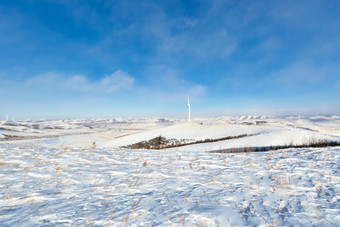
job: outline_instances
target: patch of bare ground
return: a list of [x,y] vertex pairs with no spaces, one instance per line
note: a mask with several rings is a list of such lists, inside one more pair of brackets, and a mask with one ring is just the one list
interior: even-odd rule
[[92,132],[85,132],[83,133],[72,134],[72,133],[67,134],[67,133],[56,135],[49,135],[31,136],[21,136],[15,135],[3,134],[4,138],[0,138],[0,141],[15,141],[24,140],[39,139],[43,139],[54,138],[68,136],[81,135],[92,134]]
[[[160,136],[149,140],[145,140],[137,143],[125,146],[122,146],[122,148],[135,149],[149,149],[158,150],[185,146],[197,144],[208,143],[216,142],[226,140],[237,139],[245,137],[257,135],[258,134],[240,134],[242,135],[234,136],[224,137],[216,139],[209,139],[194,141],[186,139],[179,140],[177,139],[168,139],[164,137]],[[318,140],[314,139],[309,142],[305,144],[300,145],[296,145],[288,144],[290,145],[270,146],[254,147],[250,146],[246,147],[230,148],[221,150],[209,151],[212,153],[233,153],[256,152],[261,152],[277,150],[281,149],[296,148],[307,148],[330,147],[335,147],[340,146],[340,142],[338,141]]]
[[152,139],[143,141],[133,144],[121,147],[123,148],[136,149],[155,149],[157,150],[171,148],[179,147],[196,144],[209,143],[227,140],[243,138],[244,137],[253,136],[258,134],[240,134],[242,135],[224,137],[215,139],[209,139],[193,141],[188,139],[184,139],[180,140],[176,139],[168,139],[162,136],[156,137]]
[[297,148],[311,148],[330,147],[338,147],[340,146],[340,142],[338,141],[331,141],[323,140],[321,141],[314,141],[306,144],[298,145],[291,145],[273,146],[253,147],[243,147],[226,149],[213,151],[209,151],[212,153],[236,153],[255,152],[262,152],[278,150],[282,149]]

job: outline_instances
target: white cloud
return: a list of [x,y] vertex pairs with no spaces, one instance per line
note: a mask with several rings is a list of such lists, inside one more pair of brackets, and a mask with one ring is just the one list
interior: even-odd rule
[[61,73],[53,71],[48,72],[35,76],[31,78],[27,81],[28,85],[33,86],[39,86],[40,88],[51,89],[67,90],[81,92],[104,93],[112,93],[117,92],[123,90],[131,89],[134,85],[135,79],[127,73],[118,69],[116,72],[100,79],[96,81],[92,81],[87,77],[83,75],[68,75]]
[[140,87],[135,91],[139,93],[139,98],[144,100],[145,105],[150,105],[150,103],[154,103],[158,106],[171,106],[175,105],[180,104],[189,96],[194,100],[192,101],[198,102],[204,97],[206,93],[207,87],[201,84],[188,80],[184,77],[184,73],[179,70],[175,68],[169,67],[165,65],[158,65],[156,66],[150,67],[143,73],[147,76],[143,82],[145,83],[145,87]]
[[295,85],[295,84],[303,82],[305,84],[315,84],[328,83],[331,81],[338,81],[338,75],[339,67],[336,65],[316,65],[316,63],[312,61],[298,61],[300,62],[295,62],[272,75],[278,83],[282,84],[282,83]]
[[93,86],[89,80],[84,76],[80,75],[74,75],[65,80],[62,84],[65,89],[75,90],[82,91],[91,91]]
[[190,91],[190,94],[197,95],[195,96],[202,95],[204,92],[205,94],[206,88],[206,87],[202,85],[198,84],[199,85],[192,86],[189,91]]
[[30,85],[38,85],[47,86],[56,85],[56,84],[59,80],[59,78],[63,77],[63,75],[57,72],[53,71],[50,71],[45,73],[39,74],[37,75],[28,79],[27,82]]
[[134,85],[134,83],[135,79],[125,72],[119,70],[114,73],[102,79],[101,80],[98,85],[101,89],[102,88],[108,92],[115,92],[119,90],[126,89],[131,89]]
[[[36,75],[28,80],[15,84],[20,87],[20,96],[17,97],[17,102],[30,103],[38,108],[61,109],[65,112],[77,111],[80,113],[84,113],[90,110],[96,112],[104,111],[109,112],[124,111],[143,112],[165,112],[170,111],[174,112],[186,107],[187,95],[195,107],[204,101],[207,88],[202,84],[183,78],[183,73],[175,69],[162,66],[160,66],[142,73],[144,77],[141,74],[137,84],[136,79],[123,70],[118,70],[111,74],[96,80],[91,79],[90,77],[78,74],[65,74],[60,72],[52,71]],[[11,86],[12,93],[15,94],[16,86]]]

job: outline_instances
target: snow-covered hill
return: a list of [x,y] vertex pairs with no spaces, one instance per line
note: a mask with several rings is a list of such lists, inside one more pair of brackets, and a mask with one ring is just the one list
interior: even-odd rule
[[[217,153],[205,152],[230,148],[300,144],[324,139],[335,141],[340,141],[340,116],[315,116],[311,117],[293,116],[279,118],[262,116],[242,116],[205,119],[196,119],[190,123],[177,119],[91,119],[0,122],[0,226],[70,225],[113,226],[255,226],[340,226],[340,149],[336,147],[292,149],[286,149],[267,152],[245,153]],[[121,147],[160,136],[167,138],[192,142],[210,139],[208,142],[158,150],[141,150],[126,149]],[[221,138],[230,138],[218,141]]]
[[80,148],[117,148],[152,139],[160,136],[171,139],[194,141],[209,139],[215,139],[243,135],[249,136],[228,140],[223,140],[210,143],[197,144],[181,147],[181,150],[190,151],[207,151],[243,147],[279,146],[308,144],[309,142],[323,140],[340,141],[340,117],[336,116],[314,116],[310,117],[294,116],[279,118],[260,116],[241,116],[239,117],[226,117],[206,119],[197,119],[190,123],[181,120],[173,119],[111,119],[77,120],[43,121],[34,122],[30,121],[11,123],[4,122],[0,124],[0,141],[7,141],[17,142],[20,140],[29,140],[30,144],[38,143],[44,145],[57,147]]

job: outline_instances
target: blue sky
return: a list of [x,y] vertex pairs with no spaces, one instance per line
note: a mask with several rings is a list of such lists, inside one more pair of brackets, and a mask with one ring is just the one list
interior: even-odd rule
[[186,98],[190,94],[193,116],[231,114],[298,114],[303,113],[340,114],[340,0],[271,1],[215,0],[203,1],[157,0],[86,1],[50,0],[1,0],[0,8],[0,114],[18,117],[58,117],[185,116]]

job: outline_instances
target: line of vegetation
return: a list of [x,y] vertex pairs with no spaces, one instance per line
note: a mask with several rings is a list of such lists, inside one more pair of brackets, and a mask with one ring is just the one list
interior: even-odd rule
[[307,144],[297,145],[288,145],[274,146],[254,147],[246,147],[234,148],[219,150],[214,151],[210,151],[210,153],[237,153],[256,152],[262,152],[278,150],[282,149],[295,148],[311,148],[330,147],[336,147],[340,146],[340,142],[338,141],[330,141],[325,140],[321,141],[314,141]]
[[143,141],[130,145],[124,146],[121,148],[136,149],[154,149],[158,150],[172,148],[180,147],[190,145],[215,142],[222,141],[226,140],[237,139],[245,137],[257,135],[258,134],[240,134],[242,135],[224,137],[215,139],[209,139],[194,141],[187,140],[181,139],[183,140],[171,139],[165,139],[167,138],[161,136],[153,138],[153,139]]
[[4,138],[0,138],[0,141],[15,141],[24,140],[39,139],[43,139],[54,138],[67,136],[80,135],[92,134],[94,132],[83,132],[74,134],[70,133],[66,133],[57,135],[44,135],[30,136],[32,135],[27,136],[11,135],[7,134],[3,134]]

